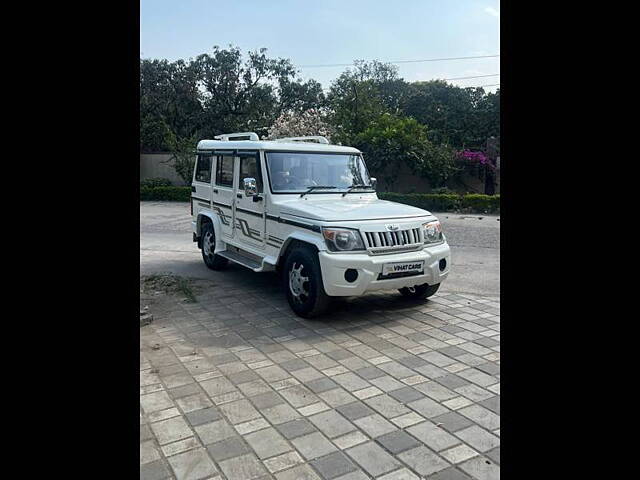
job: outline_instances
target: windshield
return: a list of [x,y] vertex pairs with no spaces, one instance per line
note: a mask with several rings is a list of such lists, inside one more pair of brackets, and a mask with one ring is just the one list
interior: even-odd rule
[[282,193],[294,193],[303,192],[313,186],[332,186],[336,189],[329,190],[315,189],[316,193],[334,193],[345,190],[354,185],[370,185],[370,179],[363,160],[360,155],[348,154],[332,154],[297,152],[293,153],[275,152],[267,152],[266,156],[272,191]]

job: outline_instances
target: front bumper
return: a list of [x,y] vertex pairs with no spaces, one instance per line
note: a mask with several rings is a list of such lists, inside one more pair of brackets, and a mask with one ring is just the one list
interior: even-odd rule
[[[370,291],[398,289],[427,283],[431,285],[443,282],[448,275],[451,263],[450,258],[450,248],[446,243],[430,247],[418,251],[385,255],[371,256],[364,253],[338,254],[322,251],[318,254],[321,267],[324,287],[328,296],[358,296]],[[378,279],[385,263],[420,261],[424,260],[424,272],[419,275],[387,279]],[[356,269],[358,273],[357,279],[350,283],[345,278],[346,269]],[[441,259],[445,259],[446,265],[444,270],[440,271],[439,264]]]

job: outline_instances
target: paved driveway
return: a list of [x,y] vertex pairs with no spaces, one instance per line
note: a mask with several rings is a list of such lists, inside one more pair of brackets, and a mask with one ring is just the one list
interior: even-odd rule
[[[140,471],[142,479],[258,479],[297,480],[309,479],[352,480],[364,479],[405,480],[427,478],[436,480],[499,479],[500,454],[500,310],[497,296],[453,292],[446,288],[426,302],[408,301],[394,291],[335,301],[331,314],[322,320],[304,320],[292,315],[274,273],[256,274],[236,265],[220,273],[207,270],[190,238],[188,204],[141,204],[141,274],[166,270],[194,278],[197,303],[187,303],[176,295],[163,294],[142,300],[149,304],[155,321],[140,329]],[[454,217],[447,228],[447,214],[441,215],[454,248],[494,249],[496,229],[480,220]],[[469,268],[486,257],[467,249]]]
[[292,316],[278,285],[247,285],[236,281],[214,282],[206,280],[196,303],[185,303],[172,296],[160,296],[150,309],[155,321],[141,328],[140,415],[141,478],[216,479],[368,479],[499,479],[500,447],[500,320],[498,303],[480,296],[444,294],[423,303],[399,300],[399,294],[383,293],[337,303],[329,319],[309,321]]

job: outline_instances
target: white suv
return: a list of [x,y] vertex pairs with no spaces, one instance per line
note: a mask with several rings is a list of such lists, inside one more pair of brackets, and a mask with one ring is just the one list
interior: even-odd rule
[[332,145],[323,137],[298,137],[262,142],[254,132],[220,135],[214,140],[203,140],[198,143],[191,198],[193,238],[200,248],[206,265],[215,270],[222,268],[230,260],[258,272],[276,270],[281,272],[288,302],[296,314],[309,319],[325,311],[331,296],[355,296],[376,290],[399,289],[403,296],[425,298],[434,294],[450,271],[450,250],[439,222],[430,212],[414,207],[378,199],[375,191],[376,179],[370,178],[361,151],[351,147]]

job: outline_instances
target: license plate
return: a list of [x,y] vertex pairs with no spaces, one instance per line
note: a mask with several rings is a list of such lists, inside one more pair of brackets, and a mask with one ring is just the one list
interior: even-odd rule
[[383,265],[383,269],[382,274],[386,275],[402,273],[418,273],[424,271],[424,261],[417,261],[413,262],[389,263]]

